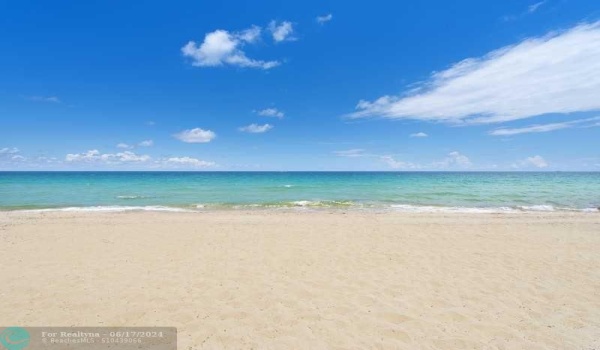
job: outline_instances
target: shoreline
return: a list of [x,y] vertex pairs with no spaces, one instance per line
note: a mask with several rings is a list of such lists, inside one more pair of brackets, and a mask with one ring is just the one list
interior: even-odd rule
[[0,213],[5,212],[105,212],[176,212],[185,213],[218,212],[272,211],[277,212],[344,212],[371,213],[450,213],[473,214],[509,214],[532,213],[550,213],[554,212],[563,213],[600,213],[600,207],[576,208],[566,208],[549,205],[514,206],[494,207],[477,207],[418,205],[392,204],[386,206],[380,205],[375,206],[347,205],[321,205],[320,202],[299,201],[288,205],[254,204],[229,205],[217,204],[202,204],[181,206],[169,205],[109,205],[87,206],[44,207],[36,208],[0,208]]

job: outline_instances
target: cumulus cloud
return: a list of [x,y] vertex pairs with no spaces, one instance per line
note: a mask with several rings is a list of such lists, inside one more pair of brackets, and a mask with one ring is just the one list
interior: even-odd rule
[[145,140],[138,143],[138,146],[143,147],[150,147],[154,145],[153,140]]
[[409,119],[455,123],[494,123],[522,119],[552,113],[563,114],[596,110],[600,109],[600,35],[600,21],[589,24],[581,24],[565,31],[552,33],[542,37],[526,39],[518,44],[501,48],[482,57],[466,59],[440,72],[436,72],[425,82],[401,96],[384,96],[372,101],[360,100],[350,118],[380,117],[391,119]]
[[256,113],[261,116],[274,117],[281,119],[284,118],[285,115],[283,111],[281,111],[276,108],[268,108],[257,111]]
[[565,122],[544,124],[538,124],[520,128],[507,128],[497,129],[489,132],[490,135],[499,136],[508,136],[526,133],[540,133],[553,131],[562,129],[566,129],[575,127],[579,125],[583,127],[593,127],[599,125],[596,123],[589,123],[600,119],[600,117],[595,117],[593,118],[588,118],[569,121]]
[[255,68],[269,69],[277,66],[281,62],[259,60],[248,58],[242,48],[244,45],[255,42],[259,39],[261,31],[260,27],[255,26],[240,32],[231,32],[219,29],[206,34],[203,42],[199,44],[194,41],[189,41],[186,45],[181,48],[183,55],[192,59],[192,65],[202,67],[212,67],[226,65]]
[[548,167],[548,164],[542,156],[536,155],[537,156],[529,157],[526,159],[527,163],[528,163],[538,168],[544,168]]
[[184,130],[178,133],[173,135],[176,138],[183,142],[190,143],[207,143],[211,141],[216,137],[216,133],[210,130],[206,130],[199,128],[193,128],[195,129]]
[[511,166],[514,168],[525,168],[530,167],[541,168],[545,168],[549,166],[548,162],[541,156],[537,155],[534,156],[530,157],[529,157],[516,163]]
[[396,169],[459,169],[468,168],[472,166],[470,159],[466,156],[456,151],[452,151],[444,159],[426,164],[420,164],[398,160],[390,155],[385,155],[379,156],[379,159],[385,163],[391,168]]
[[337,156],[350,158],[365,157],[373,158],[383,162],[393,169],[419,170],[452,169],[459,169],[470,168],[472,164],[471,160],[465,155],[457,151],[450,152],[443,159],[434,161],[427,163],[418,163],[396,159],[393,155],[387,154],[376,154],[367,152],[365,149],[351,149],[332,152]]
[[269,23],[268,28],[272,35],[274,41],[277,42],[288,41],[292,41],[296,39],[292,35],[294,30],[292,23],[288,21],[284,21],[279,24],[274,20]]
[[364,149],[348,149],[350,150],[334,151],[333,153],[338,156],[347,157],[361,157],[366,155]]
[[144,162],[148,161],[152,158],[147,155],[139,155],[130,151],[126,151],[113,154],[109,153],[102,153],[97,150],[90,150],[83,153],[79,153],[67,154],[65,157],[65,161],[70,162],[84,162],[91,163],[96,162],[110,164],[128,163],[137,162]]
[[212,162],[196,159],[198,158],[186,157],[172,157],[165,160],[165,162],[170,164],[184,166],[189,166],[193,167],[200,168],[210,167],[216,165],[214,162]]
[[330,21],[333,17],[332,14],[328,14],[323,16],[318,16],[317,15],[316,20],[319,24],[323,24]]
[[428,134],[427,134],[423,132],[420,132],[416,133],[410,134],[410,137],[414,137],[421,138],[428,137]]
[[451,152],[447,157],[442,160],[424,164],[408,162],[398,160],[391,156],[380,156],[380,159],[386,163],[390,168],[397,169],[427,170],[446,169],[462,169],[470,167],[472,165],[469,158],[457,152]]
[[419,168],[419,166],[409,162],[405,162],[394,159],[392,156],[387,155],[385,156],[380,156],[380,159],[386,163],[390,168],[397,169],[415,169]]
[[250,133],[263,133],[268,131],[272,129],[273,127],[272,125],[268,124],[261,125],[255,124],[252,124],[239,128],[240,131]]
[[440,168],[445,168],[453,166],[464,167],[470,167],[472,164],[468,157],[456,151],[454,151],[449,153],[445,159],[439,162],[434,162],[433,165]]

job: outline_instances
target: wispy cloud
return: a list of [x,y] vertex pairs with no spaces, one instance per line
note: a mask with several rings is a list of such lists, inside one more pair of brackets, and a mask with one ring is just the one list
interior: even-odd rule
[[185,166],[197,168],[202,168],[211,167],[216,165],[214,162],[206,161],[195,158],[189,157],[173,157],[165,159],[164,163],[171,165],[180,166]]
[[63,102],[58,98],[59,97],[54,96],[31,96],[27,97],[28,100],[38,102],[56,103],[59,104]]
[[269,69],[277,66],[281,63],[275,60],[267,61],[248,58],[242,48],[244,45],[256,42],[260,38],[261,28],[257,26],[253,26],[241,32],[231,32],[219,29],[206,34],[203,41],[200,45],[194,41],[189,41],[181,50],[184,56],[192,59],[192,65],[202,67],[212,67],[225,65],[229,65],[243,67]]
[[255,124],[252,124],[239,128],[240,131],[250,133],[263,133],[268,131],[272,129],[273,127],[272,125],[268,124],[261,125]]
[[333,153],[338,156],[345,157],[361,157],[366,156],[365,150],[363,149],[350,149],[348,150],[334,151]]
[[535,3],[529,6],[527,10],[528,13],[532,13],[536,12],[539,8],[547,2],[547,0],[546,0]]
[[586,125],[584,124],[587,123],[592,122],[600,120],[600,117],[595,117],[593,118],[587,118],[564,122],[557,123],[541,124],[531,125],[526,127],[518,128],[507,128],[497,129],[489,132],[490,135],[499,136],[508,136],[527,133],[541,133],[564,129],[572,128],[580,125],[584,127],[589,127],[598,126],[597,122]]
[[261,116],[274,117],[281,119],[284,118],[285,115],[283,111],[281,111],[276,108],[265,108],[267,109],[260,110],[256,112],[257,114]]
[[154,145],[154,141],[152,140],[145,140],[138,143],[138,146],[143,147],[150,147]]
[[132,149],[133,147],[134,146],[124,143],[119,143],[115,146],[118,148],[123,149]]
[[65,161],[70,162],[76,162],[97,163],[95,162],[110,164],[114,164],[138,162],[144,162],[148,161],[152,158],[147,155],[139,155],[130,151],[126,151],[112,154],[110,153],[102,153],[97,150],[90,150],[83,153],[73,153],[65,155]]
[[210,130],[206,130],[199,128],[193,128],[195,129],[184,130],[178,133],[173,135],[176,138],[183,142],[190,143],[207,143],[211,141],[216,138],[217,134]]
[[410,134],[410,137],[417,138],[421,138],[428,137],[428,134],[427,134],[423,132],[417,132],[419,133],[414,133]]
[[296,38],[292,36],[294,31],[292,23],[288,21],[284,21],[280,23],[276,23],[278,22],[274,20],[269,23],[268,28],[275,42],[290,41],[296,40]]
[[317,15],[316,20],[319,24],[323,24],[332,20],[333,16],[332,14],[328,14],[323,16],[318,16]]
[[[122,149],[132,149],[136,147],[136,145],[125,143],[122,142],[117,144],[116,147]],[[153,145],[153,140],[145,140],[138,143],[137,146],[142,147],[149,147]]]
[[361,100],[356,107],[357,111],[349,115],[350,118],[380,117],[391,119],[410,119],[454,123],[491,123],[522,119],[550,113],[562,114],[596,110],[600,109],[600,35],[600,21],[590,24],[581,24],[566,31],[552,33],[543,37],[527,39],[515,45],[502,48],[482,57],[466,59],[441,72],[433,73],[430,79],[402,96],[384,96],[372,102]]
[[19,153],[19,149],[15,147],[5,147],[0,149],[0,156],[3,155],[10,155],[14,154]]
[[518,14],[505,15],[502,18],[503,21],[508,22],[514,21],[534,13],[541,7],[549,1],[547,0],[543,0],[545,1],[540,1],[532,4],[527,7],[527,9]]

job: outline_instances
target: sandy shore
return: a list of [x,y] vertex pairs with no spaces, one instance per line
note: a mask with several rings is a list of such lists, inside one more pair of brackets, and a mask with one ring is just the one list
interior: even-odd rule
[[600,349],[600,213],[500,214],[428,214],[247,212],[231,211],[200,213],[46,213],[0,212],[1,325],[48,326],[178,326],[180,349],[582,349]]

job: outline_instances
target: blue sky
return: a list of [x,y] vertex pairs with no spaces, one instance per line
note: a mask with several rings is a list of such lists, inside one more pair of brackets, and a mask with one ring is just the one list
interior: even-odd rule
[[281,2],[147,2],[17,1],[0,3],[0,170],[549,170],[600,170],[600,10],[597,1],[546,0],[542,1],[502,1],[337,2],[325,1]]

